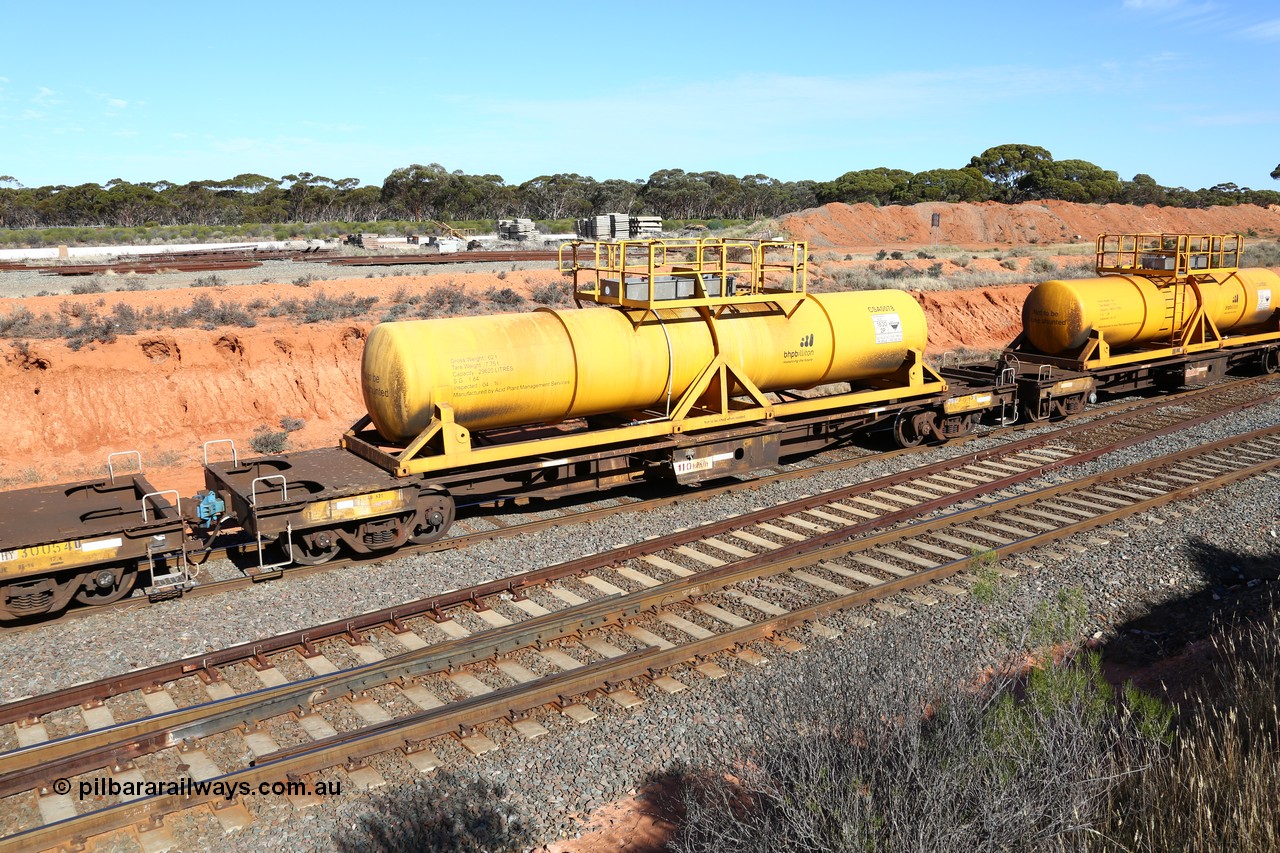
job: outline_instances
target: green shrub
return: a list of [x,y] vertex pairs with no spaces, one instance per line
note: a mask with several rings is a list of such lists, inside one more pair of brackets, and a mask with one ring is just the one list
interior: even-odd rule
[[379,299],[375,296],[359,297],[349,291],[336,298],[331,298],[321,293],[303,303],[303,322],[311,323],[349,319],[361,316],[369,312]]
[[124,303],[117,303],[113,308],[110,321],[118,334],[134,334],[138,332],[141,324],[141,319],[135,309]]
[[518,806],[502,784],[440,768],[429,778],[370,797],[367,811],[355,822],[343,825],[335,833],[332,846],[340,853],[398,853],[402,851],[435,851],[441,853],[513,853],[531,848],[535,841],[528,815]]
[[435,285],[423,294],[417,316],[428,317],[458,314],[476,307],[480,304],[480,299],[467,292],[465,286],[455,286],[451,283]]
[[516,307],[524,304],[525,300],[523,296],[508,286],[500,289],[490,288],[486,291],[485,295],[487,299],[497,305],[504,307]]
[[201,295],[196,298],[186,313],[193,322],[200,323],[209,328],[224,326],[237,326],[249,328],[256,326],[256,321],[246,310],[236,303],[224,300],[217,304],[208,295]]
[[251,449],[260,454],[267,455],[274,455],[282,453],[287,445],[287,431],[274,431],[268,425],[264,424],[258,427],[249,442]]
[[551,283],[533,287],[531,291],[531,298],[536,303],[549,306],[562,304],[568,301],[569,295],[569,287],[564,283]]

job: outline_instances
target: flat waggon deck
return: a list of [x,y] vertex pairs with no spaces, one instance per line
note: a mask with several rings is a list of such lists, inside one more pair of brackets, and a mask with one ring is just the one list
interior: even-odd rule
[[141,474],[117,477],[114,483],[108,478],[32,488],[0,493],[0,550],[71,539],[79,539],[147,528],[168,528],[181,521],[177,508],[162,495],[147,499],[147,521],[143,520],[142,498],[158,490]]
[[[238,462],[211,462],[205,465],[207,487],[214,489],[225,489],[246,504],[252,504],[255,492],[260,505],[291,503],[356,495],[379,489],[398,488],[408,484],[390,472],[340,447],[331,447],[290,453],[286,456],[261,457]],[[287,499],[280,488],[281,476],[287,485]]]

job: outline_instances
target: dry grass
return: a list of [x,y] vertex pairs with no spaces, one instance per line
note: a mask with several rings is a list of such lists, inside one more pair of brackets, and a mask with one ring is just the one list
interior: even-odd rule
[[1213,684],[1184,710],[1174,743],[1161,759],[1123,780],[1112,790],[1093,850],[1194,851],[1256,851],[1280,849],[1280,685],[1280,617],[1274,611],[1269,622],[1215,641],[1215,649],[1221,660]]
[[1247,240],[1241,258],[1241,266],[1248,267],[1267,267],[1271,268],[1280,267],[1280,240]]
[[999,257],[1004,270],[996,271],[969,266],[970,257],[936,259],[932,256],[925,258],[931,263],[921,271],[907,259],[888,258],[875,261],[865,266],[834,266],[826,270],[810,270],[810,288],[816,292],[886,289],[921,291],[946,291],[1042,282],[1053,279],[1092,277],[1095,269],[1091,260],[1064,263],[1045,256],[1030,258],[1025,254]]
[[[22,305],[0,315],[0,339],[18,341],[63,338],[73,350],[97,343],[110,343],[118,337],[143,331],[179,328],[198,328],[208,330],[231,326],[254,327],[261,318],[281,319],[304,324],[350,320],[371,321],[454,316],[526,309],[526,298],[511,288],[492,288],[473,294],[450,277],[415,294],[402,287],[384,299],[347,292],[331,296],[321,293],[305,299],[289,298],[270,302],[259,298],[243,304],[226,300],[217,301],[205,294],[198,295],[188,307],[135,309],[121,302],[108,309],[104,297],[91,304],[66,300],[59,304],[57,311],[36,314]],[[542,304],[562,304],[568,301],[568,290],[559,283],[535,289],[533,299]]]
[[[1096,655],[1080,655],[1072,663],[1035,669],[1025,679],[1009,668],[975,692],[970,685],[981,659],[957,654],[945,662],[946,672],[904,665],[917,650],[900,648],[856,666],[839,650],[817,650],[799,665],[770,673],[767,685],[738,684],[726,698],[721,727],[684,771],[686,818],[672,847],[681,853],[732,849],[737,853],[814,850],[851,851],[1078,851],[1092,853],[1280,849],[1280,618],[1218,642],[1223,665],[1211,690],[1181,711],[1128,687],[1116,692],[1103,680]],[[1024,636],[1032,646],[1078,633],[1083,599],[1067,596],[1037,616]]]

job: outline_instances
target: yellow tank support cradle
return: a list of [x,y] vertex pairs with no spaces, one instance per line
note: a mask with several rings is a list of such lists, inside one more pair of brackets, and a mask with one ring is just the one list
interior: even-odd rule
[[807,292],[807,242],[797,241],[742,240],[712,238],[606,242],[602,241],[576,241],[562,245],[559,251],[560,271],[573,276],[575,301],[634,308],[722,308],[727,305],[767,302],[782,303],[802,300]]
[[1096,271],[1098,275],[1111,273],[1141,276],[1180,282],[1191,276],[1209,276],[1228,275],[1238,268],[1243,242],[1242,235],[1144,234],[1101,234],[1096,240]]

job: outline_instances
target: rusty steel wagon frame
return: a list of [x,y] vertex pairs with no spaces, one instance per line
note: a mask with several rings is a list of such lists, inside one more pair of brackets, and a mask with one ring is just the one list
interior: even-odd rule
[[[141,455],[136,451],[123,451],[107,457],[107,477],[0,493],[0,618],[19,618],[62,609],[73,597],[85,602],[105,603],[127,595],[139,578],[146,578],[151,594],[182,591],[192,584],[186,557],[186,528],[177,491],[156,489],[142,472]],[[131,458],[136,464],[136,471],[126,473],[116,470]]]
[[[207,488],[224,497],[230,518],[255,540],[257,561],[255,574],[270,574],[294,563],[319,564],[335,556],[340,541],[359,554],[392,549],[446,530],[453,517],[452,503],[420,482],[402,480],[337,447],[241,460],[233,441],[225,439],[206,443],[204,469]],[[228,461],[209,461],[210,446],[227,444],[232,458]],[[269,544],[279,543],[279,559],[267,557]]]

